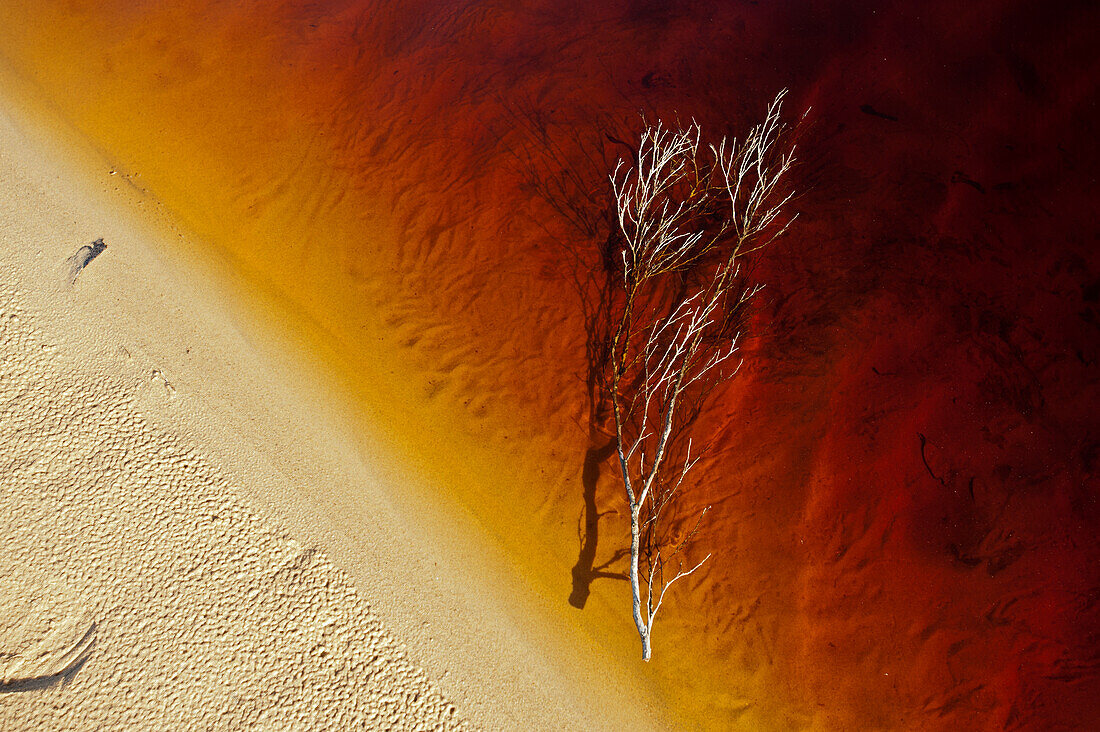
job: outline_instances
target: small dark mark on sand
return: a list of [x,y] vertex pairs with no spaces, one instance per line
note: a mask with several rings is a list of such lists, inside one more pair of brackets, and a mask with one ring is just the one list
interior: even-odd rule
[[99,238],[90,244],[83,246],[74,253],[71,257],[66,260],[65,276],[66,280],[65,284],[71,287],[75,282],[80,273],[87,265],[104,251],[107,247],[102,238]]

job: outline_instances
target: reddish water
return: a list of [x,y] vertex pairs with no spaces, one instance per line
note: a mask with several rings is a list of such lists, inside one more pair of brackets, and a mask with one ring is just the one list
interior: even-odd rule
[[591,428],[585,385],[585,301],[604,228],[606,170],[622,150],[607,137],[636,133],[639,113],[697,119],[715,136],[741,133],[779,88],[789,87],[791,112],[813,107],[802,133],[797,228],[759,260],[753,274],[765,283],[743,374],[706,412],[696,429],[718,440],[688,497],[689,507],[713,504],[698,540],[718,553],[657,622],[654,670],[670,705],[714,728],[1087,729],[1099,723],[1100,593],[1097,493],[1100,295],[1095,139],[1100,57],[1093,47],[1100,14],[1086,3],[918,3],[484,2],[177,3],[0,1],[0,52],[116,161],[131,181],[155,195],[248,273],[282,292],[353,360],[368,405],[417,458],[437,471],[566,611],[593,618],[590,632],[629,637],[625,585],[597,574],[623,540],[622,514],[595,515],[617,507],[618,491],[602,435]]

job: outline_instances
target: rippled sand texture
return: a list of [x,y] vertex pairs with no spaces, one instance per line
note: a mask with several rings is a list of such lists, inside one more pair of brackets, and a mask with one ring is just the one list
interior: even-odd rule
[[0,587],[0,657],[5,663],[5,686],[0,686],[0,726],[6,729],[187,728],[353,728],[365,726],[411,729],[465,726],[377,621],[346,577],[315,550],[301,545],[277,528],[258,520],[235,495],[235,488],[189,444],[142,418],[142,401],[171,398],[161,384],[146,383],[137,365],[103,357],[99,363],[76,362],[60,353],[6,286],[0,296],[5,377],[1,382],[0,510],[5,584]]
[[1089,127],[1100,71],[1090,32],[1100,18],[1086,3],[939,2],[883,8],[869,3],[422,2],[222,3],[24,2],[0,1],[0,52],[119,164],[111,185],[131,185],[157,198],[253,278],[288,298],[341,352],[368,409],[494,533],[534,582],[617,655],[631,653],[625,584],[599,575],[624,534],[606,437],[586,398],[585,318],[606,226],[603,176],[638,123],[637,112],[695,118],[716,135],[743,131],[780,87],[791,88],[791,110],[814,109],[803,132],[798,228],[753,270],[766,285],[743,373],[699,422],[718,446],[693,488],[692,507],[714,504],[699,538],[719,552],[657,624],[652,674],[681,713],[717,728],[1044,729],[1100,718],[1095,695],[1100,618],[1096,504],[1098,275],[1094,130]]
[[[314,547],[304,545],[245,506],[238,484],[211,461],[197,442],[165,425],[176,410],[176,388],[133,343],[119,337],[114,323],[68,290],[69,269],[45,263],[63,247],[55,221],[83,215],[80,209],[52,208],[55,200],[10,170],[12,135],[0,134],[3,195],[0,225],[0,547],[0,730],[145,729],[466,728],[454,710],[374,615],[347,576]],[[26,262],[37,247],[39,267]]]

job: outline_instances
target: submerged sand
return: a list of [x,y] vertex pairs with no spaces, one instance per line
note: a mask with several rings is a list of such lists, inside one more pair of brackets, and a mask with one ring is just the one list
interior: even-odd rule
[[[164,217],[138,189],[114,196],[109,163],[44,150],[39,131],[7,101],[0,109],[0,544],[0,729],[64,729],[553,728],[648,728],[665,723],[646,682],[623,668],[536,597],[472,520],[446,501],[425,502],[431,486],[410,487],[416,478],[361,432],[362,423],[342,411],[335,385],[290,340],[256,322],[259,307],[214,270],[173,258]],[[74,274],[71,256],[101,236],[108,248]]]

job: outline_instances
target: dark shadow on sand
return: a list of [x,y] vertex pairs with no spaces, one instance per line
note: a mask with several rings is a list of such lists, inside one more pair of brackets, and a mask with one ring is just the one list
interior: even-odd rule
[[621,572],[608,571],[609,567],[621,559],[626,553],[625,549],[617,550],[609,560],[597,566],[595,562],[599,540],[599,523],[602,516],[598,509],[596,501],[596,489],[600,475],[601,465],[616,451],[616,443],[613,439],[603,446],[589,448],[585,455],[582,476],[584,507],[581,545],[577,561],[572,570],[572,590],[569,597],[569,604],[579,609],[584,608],[591,591],[590,586],[595,579],[613,579],[626,580],[626,575]]

